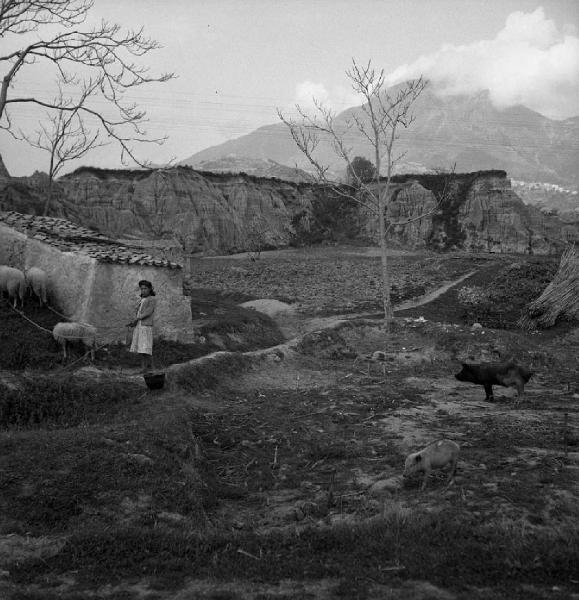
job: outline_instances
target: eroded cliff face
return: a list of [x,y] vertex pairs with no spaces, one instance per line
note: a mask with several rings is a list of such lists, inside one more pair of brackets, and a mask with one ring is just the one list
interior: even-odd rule
[[[190,252],[213,252],[225,253],[323,242],[367,239],[376,242],[378,228],[375,216],[361,209],[359,204],[333,196],[329,189],[318,185],[239,175],[206,173],[183,167],[161,170],[116,171],[85,168],[59,179],[56,185],[57,196],[50,213],[96,229],[114,238],[173,240]],[[563,243],[563,222],[523,203],[511,189],[510,180],[503,170],[449,175],[399,175],[393,181],[390,217],[389,243],[409,248],[417,248],[546,254],[557,250]],[[17,178],[0,190],[0,205],[7,210],[22,210],[15,203],[15,181],[19,192],[18,202],[26,205],[26,212],[40,213],[44,205],[38,178]],[[579,237],[579,230],[571,234]]]
[[[545,254],[556,252],[565,241],[562,234],[563,224],[557,219],[546,216],[533,207],[526,206],[511,188],[510,180],[503,171],[488,171],[479,173],[457,174],[452,177],[428,175],[403,176],[393,181],[393,193],[389,216],[391,241],[402,246],[415,248],[426,247],[438,250],[456,250]],[[376,240],[377,225],[371,219],[368,223],[369,232]]]
[[477,178],[469,188],[459,212],[459,221],[465,236],[463,247],[468,250],[479,250],[495,252],[512,252],[542,254],[547,254],[555,251],[556,239],[554,228],[549,226],[549,219],[544,219],[540,212],[525,205],[522,201],[511,189],[510,178],[495,177]]
[[273,179],[252,178],[244,175],[225,175],[201,173],[188,168],[179,167],[168,170],[123,172],[88,169],[78,171],[60,180],[65,210],[70,212],[70,216],[115,237],[124,237],[177,239],[190,251],[208,251],[232,252],[261,247],[288,246],[294,235],[292,217],[300,211],[311,212],[312,186],[304,186]]

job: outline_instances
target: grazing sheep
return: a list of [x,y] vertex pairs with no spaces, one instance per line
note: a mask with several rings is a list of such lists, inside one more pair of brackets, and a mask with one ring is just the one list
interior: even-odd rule
[[459,446],[454,441],[443,439],[429,445],[422,450],[411,454],[406,458],[404,472],[404,478],[419,472],[423,472],[424,476],[421,489],[425,489],[427,481],[432,469],[441,469],[450,464],[448,485],[452,484],[456,472],[459,452]]
[[56,342],[62,347],[64,360],[68,359],[66,348],[68,343],[75,342],[82,342],[86,348],[90,349],[91,360],[94,361],[96,344],[96,328],[90,325],[76,322],[58,322],[53,329],[53,336]]
[[40,306],[46,305],[47,301],[47,274],[41,269],[37,267],[32,267],[26,271],[27,288],[37,296],[40,302]]
[[16,268],[5,266],[0,266],[0,296],[7,292],[10,300],[14,301],[13,305],[15,309],[17,305],[17,300],[19,297],[22,309],[24,305],[24,297],[26,286],[24,273]]

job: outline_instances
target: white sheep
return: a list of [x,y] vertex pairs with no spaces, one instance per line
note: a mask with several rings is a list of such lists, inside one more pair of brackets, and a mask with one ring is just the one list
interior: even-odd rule
[[7,266],[0,266],[0,296],[7,292],[10,300],[14,301],[13,305],[16,309],[18,297],[22,308],[24,305],[24,297],[26,286],[24,273],[19,269]]
[[43,270],[37,267],[31,267],[26,272],[27,288],[37,296],[40,302],[40,306],[46,305],[47,301],[47,284],[48,280],[47,275]]
[[82,342],[86,348],[90,349],[91,360],[94,362],[96,345],[96,328],[91,325],[77,322],[58,322],[53,329],[53,337],[58,344],[62,347],[64,360],[68,359],[66,348],[68,343],[73,342]]

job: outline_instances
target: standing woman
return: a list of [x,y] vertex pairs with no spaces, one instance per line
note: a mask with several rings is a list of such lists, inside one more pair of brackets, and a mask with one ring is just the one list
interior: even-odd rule
[[130,352],[138,353],[141,357],[141,363],[143,374],[153,369],[152,351],[153,343],[153,333],[154,315],[156,307],[156,301],[152,283],[146,280],[140,280],[139,284],[141,300],[136,312],[136,319],[127,325],[134,328]]

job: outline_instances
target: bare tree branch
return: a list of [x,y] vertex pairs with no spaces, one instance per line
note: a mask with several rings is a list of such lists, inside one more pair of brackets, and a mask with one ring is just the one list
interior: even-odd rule
[[[351,118],[337,122],[334,114],[315,99],[313,116],[297,105],[298,120],[286,117],[278,108],[278,117],[288,128],[296,144],[313,168],[319,181],[329,186],[339,196],[356,202],[377,216],[379,225],[383,284],[383,301],[386,326],[392,319],[392,307],[390,299],[390,279],[387,249],[387,235],[392,225],[387,226],[391,197],[391,181],[394,167],[403,155],[394,157],[393,152],[400,128],[410,127],[414,120],[412,106],[427,84],[423,78],[407,82],[393,90],[385,89],[385,70],[376,70],[370,61],[363,66],[352,59],[352,66],[345,72],[353,89],[362,99],[361,114],[354,114]],[[374,154],[374,181],[364,181],[352,166],[353,148],[346,143],[347,134],[354,132],[368,143]],[[328,178],[329,169],[319,161],[317,150],[322,142],[329,143],[337,157],[346,163],[347,171],[354,180],[354,187],[341,186]],[[381,178],[384,166],[385,177]]]
[[[82,115],[95,120],[102,135],[118,142],[121,148],[121,159],[129,158],[138,164],[143,165],[133,149],[133,143],[151,142],[161,144],[166,138],[150,138],[142,126],[146,121],[146,112],[125,98],[127,91],[142,85],[165,82],[176,76],[172,73],[151,74],[149,67],[138,60],[160,47],[159,43],[145,36],[142,29],[123,31],[119,25],[105,21],[92,28],[82,28],[93,5],[93,0],[0,0],[0,37],[17,36],[37,31],[39,39],[0,57],[0,63],[5,69],[0,88],[0,128],[13,129],[6,115],[7,106],[33,104],[56,112],[66,111],[78,119]],[[47,69],[54,69],[60,81],[68,87],[68,94],[50,98],[42,94],[29,96],[17,92],[16,77],[19,72],[33,64],[45,64]],[[52,33],[47,37],[41,37],[43,32]]]
[[52,197],[53,185],[54,180],[66,163],[83,157],[91,150],[97,147],[106,145],[110,142],[99,141],[99,130],[91,131],[86,125],[83,119],[82,110],[84,104],[95,91],[96,84],[84,85],[80,98],[74,102],[66,96],[63,87],[72,81],[69,77],[56,83],[59,91],[53,102],[55,106],[63,107],[55,112],[49,112],[46,116],[46,121],[39,123],[39,128],[33,136],[24,132],[20,133],[21,139],[25,140],[32,146],[49,153],[48,186],[43,214],[47,215]]

